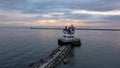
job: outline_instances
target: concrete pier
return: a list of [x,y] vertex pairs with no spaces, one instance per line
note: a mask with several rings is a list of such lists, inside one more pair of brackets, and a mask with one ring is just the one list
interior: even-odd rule
[[56,49],[51,52],[53,53],[50,53],[47,57],[43,58],[38,61],[34,63],[30,64],[28,68],[55,68],[57,64],[61,63],[61,61],[62,63],[64,59],[70,51],[72,46],[70,45],[72,44],[66,44],[68,45],[61,46]]

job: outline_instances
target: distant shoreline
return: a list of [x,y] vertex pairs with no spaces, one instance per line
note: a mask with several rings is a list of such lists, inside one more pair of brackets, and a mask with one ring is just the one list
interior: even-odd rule
[[[96,29],[90,28],[78,28],[75,30],[96,30],[109,31],[120,31],[120,29],[104,29],[100,28]],[[56,30],[62,30],[64,28],[32,28],[32,27],[29,29],[43,29]]]

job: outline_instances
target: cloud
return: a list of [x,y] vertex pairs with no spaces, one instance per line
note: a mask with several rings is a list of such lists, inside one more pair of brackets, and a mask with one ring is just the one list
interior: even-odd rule
[[28,14],[30,13],[26,14],[28,13],[23,13],[22,11],[16,10],[0,10],[0,21],[12,21],[16,20],[14,21],[21,20],[29,20],[33,18],[38,16],[40,14]]
[[50,18],[56,16],[63,16],[64,14],[65,13],[53,12],[52,13],[42,14],[41,16],[45,18]]
[[[34,12],[41,13],[53,11],[54,12],[59,11],[63,11],[60,9],[74,9],[79,10],[77,9],[88,10],[92,10],[96,11],[94,10],[101,11],[107,11],[118,9],[119,11],[120,7],[119,9],[120,4],[120,0],[114,0],[116,1],[112,0],[101,0],[103,1],[99,0],[68,0],[70,1],[62,0],[21,0],[23,1],[17,0],[0,0],[0,8],[12,9],[17,10],[24,10],[25,12],[29,12],[33,13]],[[44,10],[46,11],[43,11]]]
[[108,11],[94,11],[82,10],[73,10],[72,13],[75,14],[84,14],[97,15],[110,15],[115,16],[113,15],[117,16],[120,16],[120,10],[116,10]]

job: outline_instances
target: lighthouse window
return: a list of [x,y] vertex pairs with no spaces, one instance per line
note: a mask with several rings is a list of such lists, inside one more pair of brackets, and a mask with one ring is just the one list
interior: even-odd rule
[[66,39],[66,36],[62,36],[65,37]]
[[75,38],[72,36],[68,36],[68,38]]

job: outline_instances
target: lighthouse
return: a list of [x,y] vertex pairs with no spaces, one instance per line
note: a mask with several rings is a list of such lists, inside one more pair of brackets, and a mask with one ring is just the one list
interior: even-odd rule
[[63,39],[67,41],[72,41],[74,39],[75,29],[75,28],[72,24],[71,26],[67,28],[67,25],[63,30]]
[[80,45],[81,43],[79,38],[75,38],[74,35],[75,37],[75,27],[72,25],[68,27],[66,25],[65,28],[63,30],[63,36],[62,37],[58,39],[58,43],[59,45],[72,44],[72,45],[75,44]]

